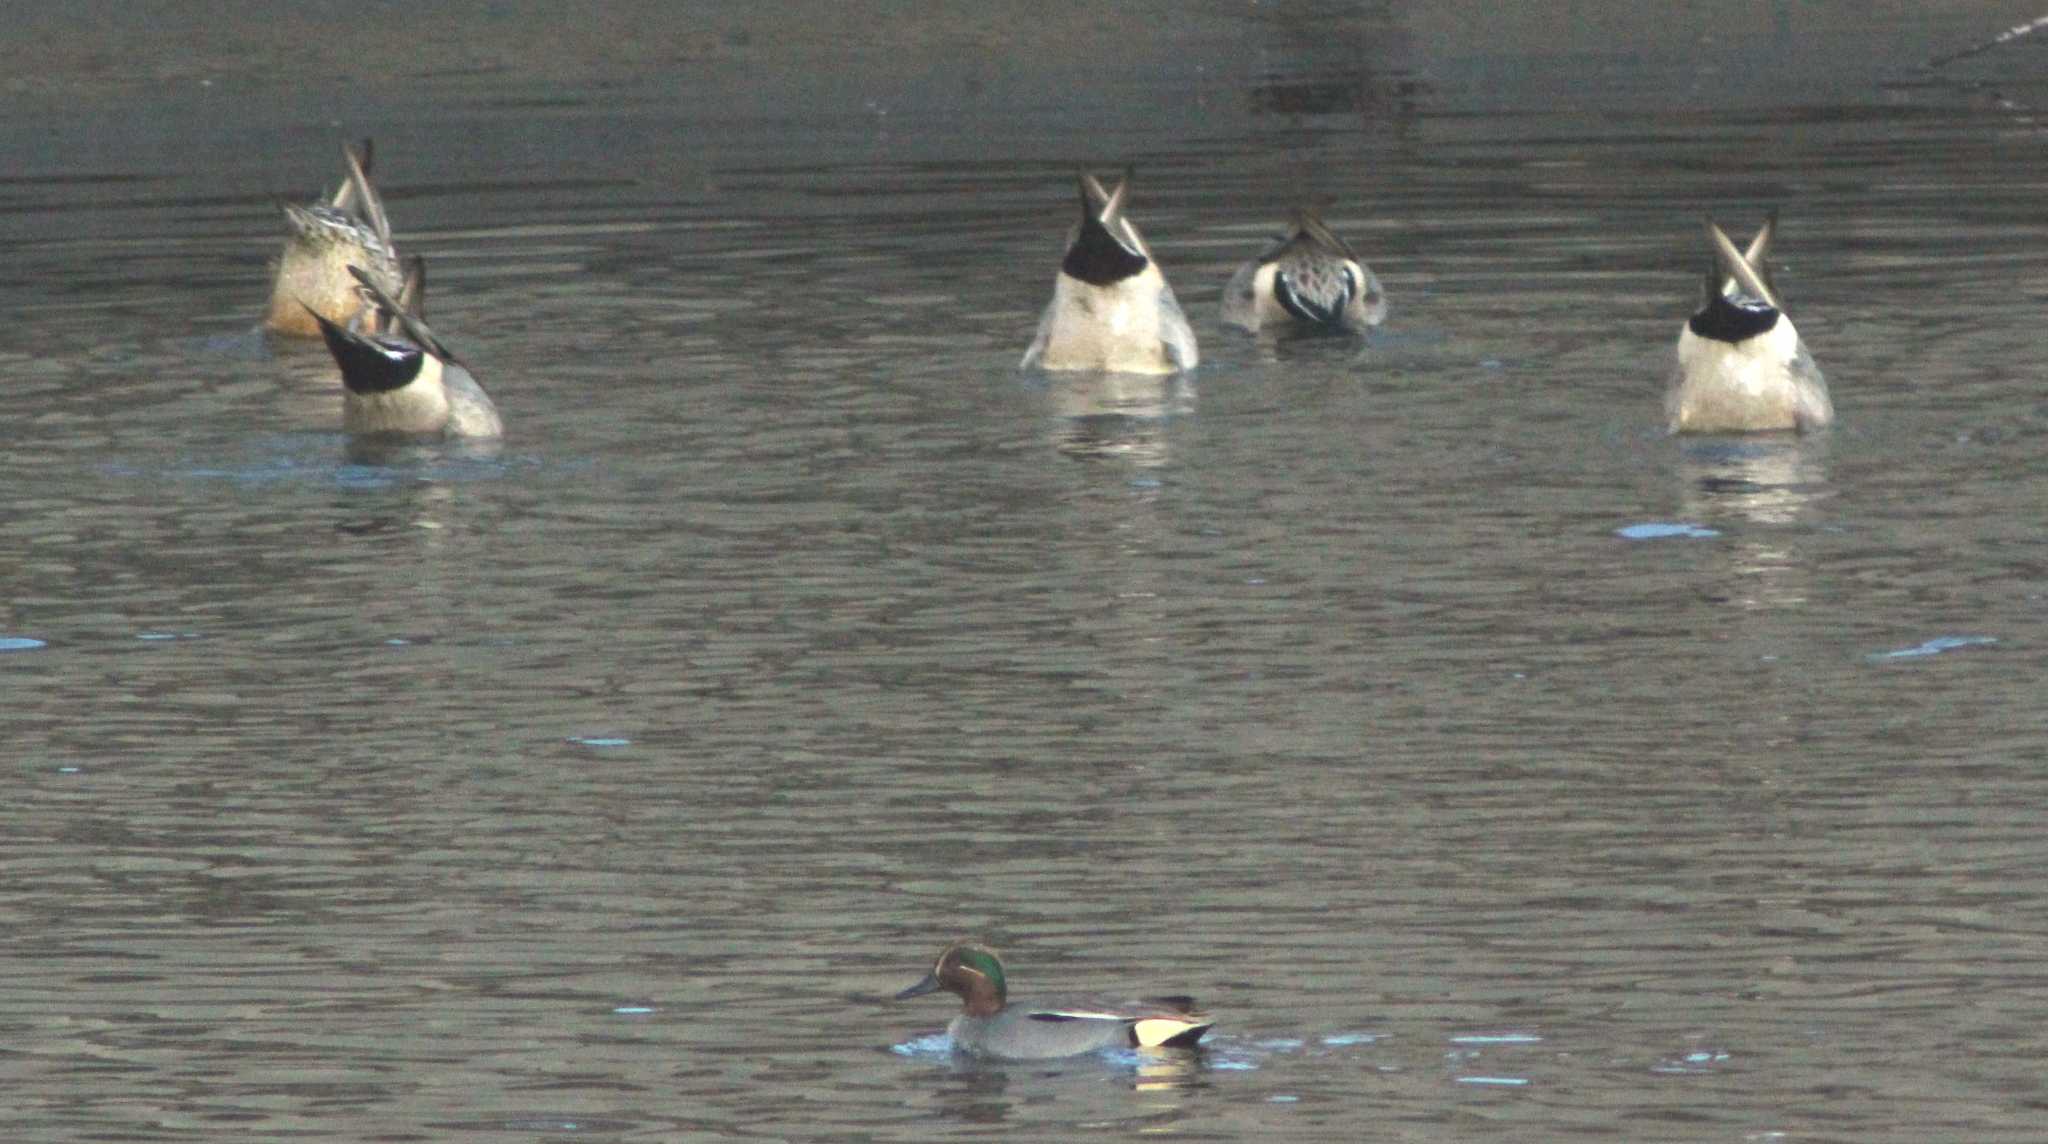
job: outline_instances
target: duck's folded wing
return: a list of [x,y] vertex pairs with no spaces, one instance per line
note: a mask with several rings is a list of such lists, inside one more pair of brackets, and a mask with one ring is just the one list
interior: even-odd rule
[[1068,999],[1061,1002],[1035,1004],[1029,1010],[1029,1018],[1035,1022],[1066,1023],[1097,1030],[1119,1029],[1122,1042],[1132,1047],[1189,1046],[1197,1042],[1213,1023],[1209,1017],[1195,1010],[1193,998],[1179,995],[1124,1001],[1106,1001],[1096,998]]

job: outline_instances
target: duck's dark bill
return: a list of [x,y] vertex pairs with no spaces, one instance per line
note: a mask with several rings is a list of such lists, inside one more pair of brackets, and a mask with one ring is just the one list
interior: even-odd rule
[[895,995],[895,999],[902,1000],[934,992],[940,988],[940,983],[935,973],[928,973],[922,980]]

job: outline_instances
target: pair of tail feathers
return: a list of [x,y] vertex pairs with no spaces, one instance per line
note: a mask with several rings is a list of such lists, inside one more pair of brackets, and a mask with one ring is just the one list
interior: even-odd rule
[[1734,288],[1746,295],[1765,302],[1773,309],[1783,311],[1782,302],[1773,285],[1765,262],[1778,220],[1778,212],[1773,208],[1745,250],[1738,250],[1724,231],[1710,218],[1705,220],[1706,233],[1713,252],[1713,264],[1706,273],[1706,289],[1709,300]]
[[357,145],[342,148],[348,172],[342,182],[323,204],[332,209],[357,216],[366,222],[387,251],[393,249],[391,226],[381,198],[369,178],[374,152],[372,139],[366,138]]
[[[1107,225],[1121,216],[1135,169],[1127,165],[1113,188],[1108,188],[1092,173],[1082,172],[1079,177],[1083,213]],[[1356,255],[1346,242],[1322,223],[1319,210],[1314,207],[1302,207],[1291,213],[1290,222],[1291,232],[1307,234],[1316,241],[1330,245],[1355,259]]]
[[[1708,273],[1707,288],[1710,294],[1723,293],[1733,286],[1781,311],[1783,306],[1771,280],[1766,261],[1779,215],[1773,208],[1745,250],[1739,250],[1711,217],[1704,222],[1714,257],[1714,266]],[[1093,174],[1082,172],[1079,177],[1084,226],[1092,223],[1109,229],[1120,219],[1134,171],[1128,165],[1113,188],[1106,188]],[[1340,252],[1346,257],[1357,261],[1357,256],[1346,241],[1327,228],[1314,207],[1301,207],[1291,214],[1289,238],[1300,235]]]
[[[371,305],[371,316],[360,332],[373,336],[389,336],[395,327],[422,349],[446,361],[457,361],[425,323],[423,314],[425,285],[424,258],[415,256],[406,260],[406,272],[399,294],[395,299],[360,267],[352,265],[347,268],[357,282],[359,291]],[[330,324],[309,306],[305,307],[324,328]]]

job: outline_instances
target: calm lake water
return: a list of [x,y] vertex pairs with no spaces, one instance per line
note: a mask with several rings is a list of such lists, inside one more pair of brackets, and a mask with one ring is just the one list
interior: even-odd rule
[[[1106,30],[1067,16],[928,27],[891,14],[820,29],[759,19],[700,34],[687,7],[607,32],[629,67],[566,31],[559,57],[518,39],[492,4],[444,73],[409,55],[387,85],[297,44],[263,66],[221,58],[112,78],[67,55],[8,90],[0,210],[9,327],[0,336],[0,681],[9,970],[0,984],[0,1137],[34,1141],[948,1139],[1164,1135],[1196,1140],[2038,1140],[2048,1136],[2048,900],[2043,302],[2048,298],[2048,99],[2031,39],[1932,73],[1909,65],[2036,14],[2034,5],[1765,5],[1757,28],[1667,29],[1618,1],[1462,24],[1462,5],[1137,6]],[[351,455],[325,350],[254,337],[283,198],[310,198],[369,133],[401,245],[431,260],[430,315],[495,396],[510,429],[500,452]],[[1778,284],[1833,388],[1840,428],[1814,440],[1666,438],[1660,392],[1704,263],[1703,212],[1742,236],[1779,206]],[[1178,380],[1018,374],[1074,208],[1073,171],[1136,166],[1132,210],[1195,322],[1204,364]],[[1202,1055],[972,1067],[947,1052],[942,1001],[892,1003],[948,938],[972,932],[1004,949],[1015,990],[1192,991],[1219,1019]],[[1251,340],[1216,321],[1225,278],[1301,199],[1315,199],[1387,283],[1392,319],[1370,342]]]

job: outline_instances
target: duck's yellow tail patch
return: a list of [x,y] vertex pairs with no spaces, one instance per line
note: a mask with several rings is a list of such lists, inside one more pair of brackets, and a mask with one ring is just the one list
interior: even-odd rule
[[1132,1035],[1138,1047],[1183,1047],[1192,1045],[1212,1026],[1210,1021],[1171,1017],[1154,1017],[1137,1020],[1132,1027]]

